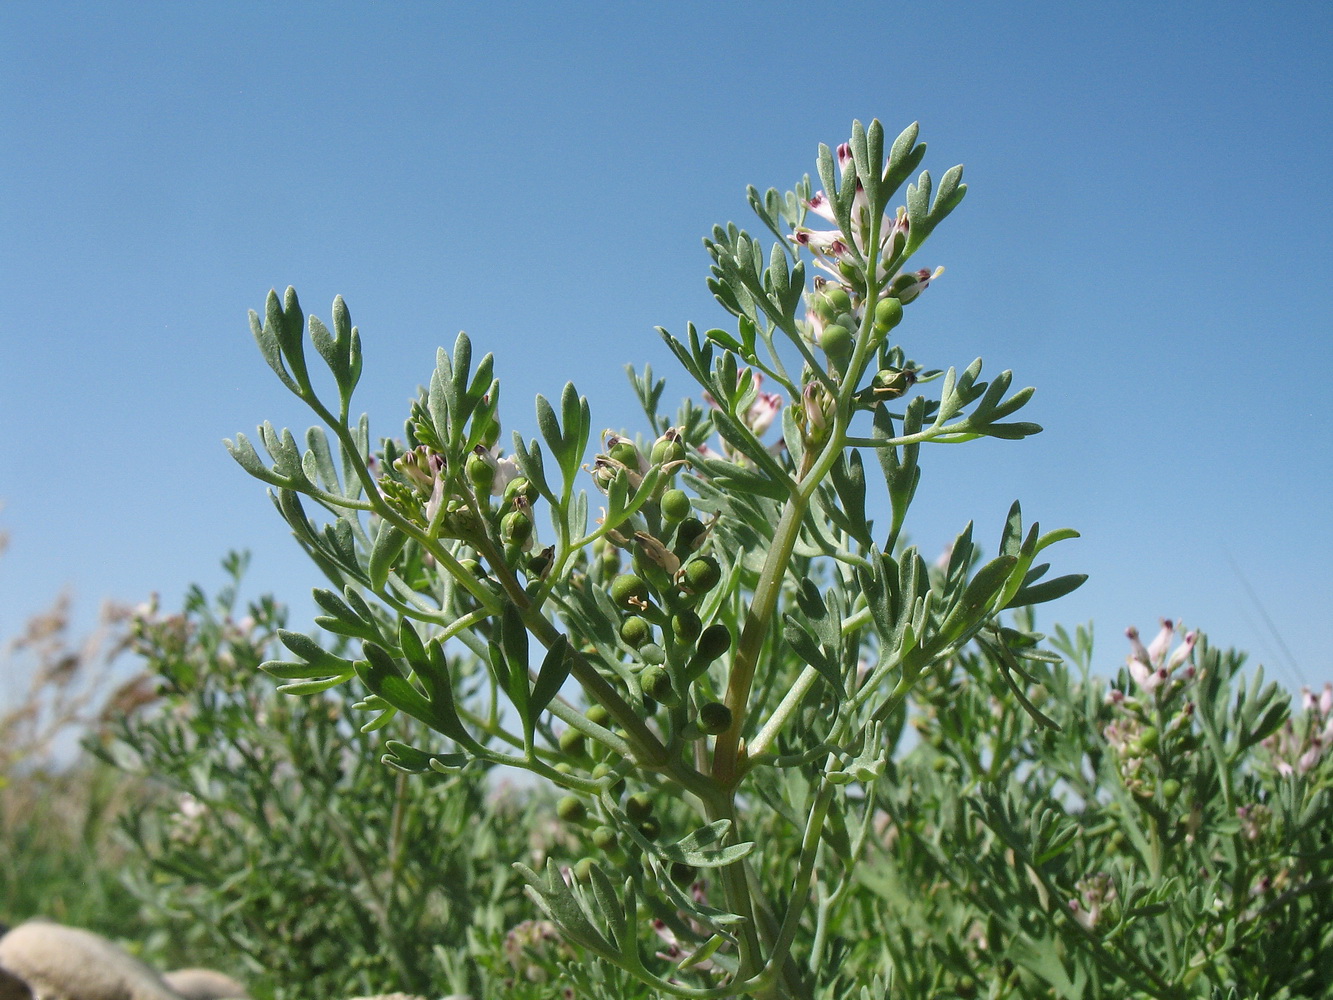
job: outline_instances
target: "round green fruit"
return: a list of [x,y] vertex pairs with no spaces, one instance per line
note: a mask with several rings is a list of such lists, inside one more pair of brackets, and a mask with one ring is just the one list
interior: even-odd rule
[[699,720],[700,728],[707,734],[716,735],[726,731],[732,724],[733,718],[731,710],[725,705],[719,702],[707,702],[699,708]]
[[701,633],[697,646],[697,655],[706,662],[710,663],[725,653],[731,646],[731,635],[725,624],[716,621]]
[[657,701],[667,705],[674,705],[677,700],[677,695],[674,689],[670,675],[663,667],[656,665],[651,665],[644,668],[640,676],[641,686],[645,694]]
[[896,297],[887,297],[882,299],[876,304],[874,312],[874,329],[876,333],[883,334],[894,328],[901,321],[903,313],[902,303]]
[[838,324],[833,324],[825,327],[820,335],[820,345],[836,370],[840,372],[844,372],[848,363],[851,359],[854,347],[854,339],[850,330]]
[[583,821],[587,815],[586,804],[579,798],[572,795],[566,795],[559,800],[556,808],[557,814],[561,820],[571,823],[578,823]]
[[582,755],[585,751],[585,745],[586,739],[583,733],[576,729],[571,728],[563,731],[560,735],[558,740],[559,748],[563,753],[576,756]]
[[686,566],[684,572],[684,582],[687,589],[694,594],[706,593],[711,590],[720,582],[722,575],[720,567],[716,560],[710,556],[701,556],[690,561]]
[[653,812],[653,799],[647,792],[637,792],[628,797],[625,806],[626,815],[632,822],[639,823],[651,816]]
[[616,576],[612,583],[610,592],[613,601],[618,605],[626,607],[646,603],[648,596],[648,588],[644,580],[636,574],[621,574]]
[[530,517],[523,511],[515,510],[505,515],[501,522],[501,537],[505,542],[521,544],[531,537],[533,529],[533,523]]
[[682,521],[691,514],[692,507],[688,496],[682,489],[672,489],[665,492],[661,498],[660,505],[662,516],[669,522],[677,522]]
[[627,644],[637,649],[652,640],[652,625],[643,617],[635,615],[625,619],[620,628],[620,636]]
[[693,610],[685,609],[672,615],[671,626],[673,637],[679,642],[689,643],[698,638],[702,629],[702,623],[698,615]]

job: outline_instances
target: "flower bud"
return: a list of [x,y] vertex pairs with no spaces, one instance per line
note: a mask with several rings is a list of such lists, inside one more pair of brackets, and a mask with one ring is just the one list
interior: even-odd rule
[[677,522],[682,521],[690,515],[692,508],[688,495],[681,489],[671,489],[664,493],[660,502],[660,507],[663,518],[669,522]]
[[593,859],[585,857],[578,861],[574,867],[573,872],[574,878],[581,883],[587,883],[591,881],[594,864]]
[[638,651],[640,659],[646,664],[655,665],[660,665],[666,662],[666,653],[662,646],[655,643],[647,643],[640,647]]
[[679,886],[686,886],[693,882],[696,874],[696,869],[689,865],[681,862],[673,862],[669,871],[669,876],[672,882]]
[[618,846],[618,839],[615,831],[607,826],[599,826],[593,832],[591,836],[592,843],[601,851],[610,852]]
[[733,718],[731,710],[724,704],[717,702],[707,702],[700,707],[699,714],[699,723],[702,730],[707,734],[716,735],[726,731],[731,725]]
[[637,649],[652,639],[652,626],[647,620],[639,616],[635,615],[625,619],[620,628],[620,636],[627,644]]
[[558,801],[556,809],[558,817],[565,822],[574,823],[582,822],[587,816],[586,804],[579,798],[573,795],[566,795]]
[[648,594],[648,587],[642,578],[634,574],[620,574],[613,580],[610,591],[613,602],[618,605],[624,607],[641,606],[647,602]]
[[686,589],[695,594],[706,593],[714,588],[721,580],[721,569],[716,560],[710,556],[702,556],[691,560],[684,568],[684,585]]
[[1161,788],[1163,798],[1167,804],[1173,804],[1178,797],[1181,791],[1181,783],[1176,779],[1167,779],[1162,783]]
[[605,726],[610,720],[610,715],[608,710],[600,704],[594,704],[589,707],[585,713],[585,717],[590,721],[598,725]]
[[1141,749],[1149,751],[1156,749],[1160,742],[1160,734],[1156,727],[1150,726],[1144,726],[1140,732],[1136,741]]

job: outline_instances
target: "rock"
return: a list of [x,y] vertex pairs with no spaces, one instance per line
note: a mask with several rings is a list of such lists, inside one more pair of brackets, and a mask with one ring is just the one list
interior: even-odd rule
[[187,968],[164,973],[162,977],[165,983],[187,1000],[249,1000],[245,987],[235,980],[223,974],[210,969],[198,968]]
[[91,932],[46,921],[30,921],[10,930],[0,941],[0,968],[26,983],[34,1000],[183,1000],[154,971],[105,938]]

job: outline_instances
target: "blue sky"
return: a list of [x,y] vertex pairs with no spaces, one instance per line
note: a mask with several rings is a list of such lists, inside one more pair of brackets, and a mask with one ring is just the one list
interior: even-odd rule
[[291,601],[304,628],[317,575],[220,441],[265,419],[303,429],[310,421],[261,363],[245,320],[271,287],[297,286],[305,309],[327,319],[334,294],[346,296],[368,359],[359,399],[377,435],[399,434],[407,400],[460,328],[497,355],[509,425],[534,433],[530,398],[573,380],[592,401],[595,425],[633,431],[639,424],[622,366],[647,362],[669,377],[668,399],[691,393],[651,329],[724,324],[704,285],[708,262],[699,240],[718,221],[751,226],[744,185],[786,188],[812,169],[817,143],[843,140],[853,118],[881,117],[890,133],[920,119],[932,173],[963,161],[970,195],[921,253],[921,264],[948,268],[898,328],[912,356],[931,368],[983,359],[1039,390],[1026,412],[1048,429],[1036,439],[930,450],[910,533],[926,552],[939,551],[970,517],[992,549],[1012,498],[1048,527],[1076,526],[1084,537],[1053,551],[1057,571],[1090,573],[1088,585],[1043,615],[1043,623],[1096,621],[1103,670],[1123,661],[1122,628],[1173,615],[1251,653],[1291,686],[1333,679],[1330,380],[1329,163],[1333,158],[1333,7],[1320,3],[640,4],[513,4],[13,3],[0,6],[0,499],[11,548],[0,560],[0,636],[70,587],[88,615],[103,596],[134,602],[157,590],[170,607],[192,581],[214,588],[228,548],[252,549],[251,586]]

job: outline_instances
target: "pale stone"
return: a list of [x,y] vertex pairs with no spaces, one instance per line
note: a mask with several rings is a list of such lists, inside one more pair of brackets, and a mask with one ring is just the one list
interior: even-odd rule
[[162,979],[173,989],[188,1000],[249,1000],[245,987],[232,978],[213,970],[201,968],[187,968],[164,973]]
[[154,971],[105,938],[91,932],[44,921],[31,921],[10,930],[0,941],[0,967],[25,982],[36,1000],[183,1000]]

